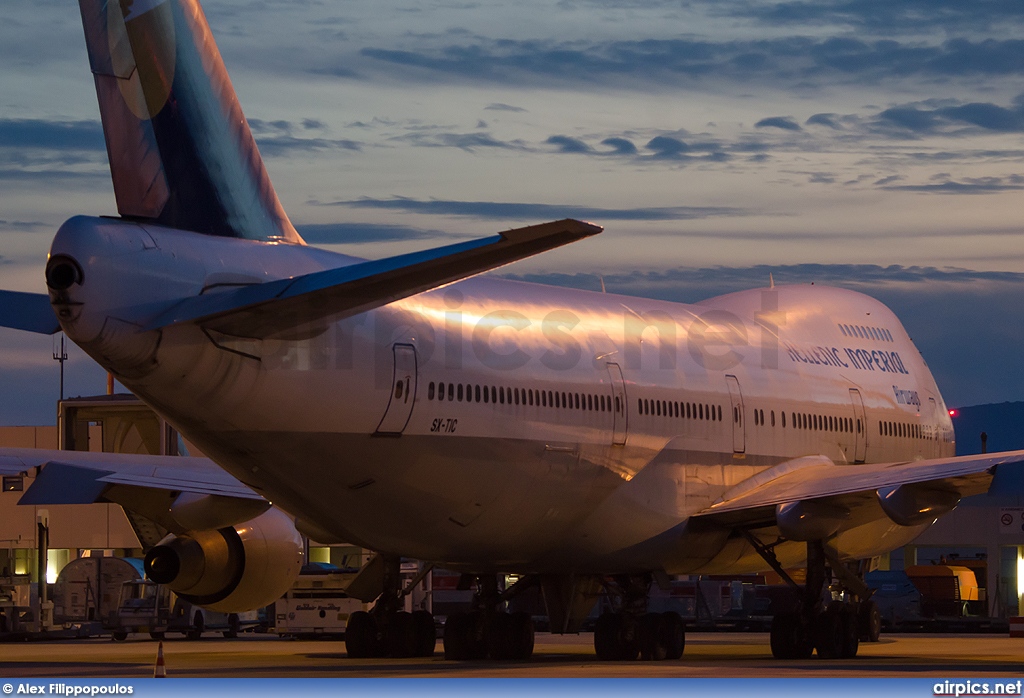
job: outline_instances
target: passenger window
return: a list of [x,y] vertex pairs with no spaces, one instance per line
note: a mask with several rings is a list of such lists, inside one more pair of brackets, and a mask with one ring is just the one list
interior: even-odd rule
[[459,384],[457,388],[457,400],[461,402],[462,400],[463,402],[464,392],[464,388],[462,384]]
[[438,400],[442,402],[445,398],[445,383],[441,382],[438,386]]
[[428,386],[428,400],[433,400],[435,395],[435,386],[434,382],[430,382]]

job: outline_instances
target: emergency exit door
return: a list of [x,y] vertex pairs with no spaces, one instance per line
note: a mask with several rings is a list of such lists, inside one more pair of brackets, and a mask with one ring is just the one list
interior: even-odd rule
[[861,463],[865,462],[866,456],[866,443],[867,425],[865,413],[865,409],[862,396],[858,389],[849,389],[849,393],[853,408],[855,417],[855,436],[854,459],[854,463]]
[[393,348],[394,364],[394,369],[389,401],[386,411],[377,429],[377,434],[399,435],[403,432],[410,418],[415,400],[417,377],[417,359],[414,345],[405,344],[395,344]]

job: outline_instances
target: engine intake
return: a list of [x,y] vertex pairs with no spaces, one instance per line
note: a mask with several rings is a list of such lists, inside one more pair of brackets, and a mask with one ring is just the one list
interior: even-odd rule
[[178,536],[169,536],[147,553],[145,560],[146,575],[152,580],[164,585],[189,602],[220,612],[235,613],[252,610],[269,604],[278,599],[290,588],[300,571],[303,559],[303,543],[290,518],[282,512],[273,509],[250,521],[233,527],[191,532]]

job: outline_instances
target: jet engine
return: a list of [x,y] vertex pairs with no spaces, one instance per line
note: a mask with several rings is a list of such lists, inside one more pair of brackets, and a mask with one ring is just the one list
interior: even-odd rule
[[192,531],[178,536],[170,535],[149,551],[145,558],[145,572],[150,579],[169,588],[185,600],[212,610],[227,613],[237,613],[256,609],[276,601],[292,586],[303,564],[304,548],[301,537],[290,518],[276,509],[272,509],[254,519],[239,525],[210,530]]

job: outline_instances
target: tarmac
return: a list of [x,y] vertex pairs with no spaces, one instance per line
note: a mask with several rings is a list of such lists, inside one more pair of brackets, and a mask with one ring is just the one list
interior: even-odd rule
[[[167,677],[318,677],[341,678],[390,677],[531,677],[546,678],[639,677],[652,678],[693,677],[815,677],[996,677],[1016,680],[1024,670],[1024,638],[1010,638],[1006,635],[956,634],[884,634],[878,643],[862,643],[856,659],[780,661],[771,657],[767,633],[688,632],[684,657],[677,661],[645,662],[599,662],[593,653],[592,633],[564,637],[538,633],[534,657],[527,662],[445,661],[440,640],[433,658],[412,659],[348,659],[342,640],[290,640],[271,635],[245,634],[236,639],[164,640]],[[0,678],[152,678],[158,643],[143,635],[134,635],[124,642],[96,639],[7,643],[0,646]]]

